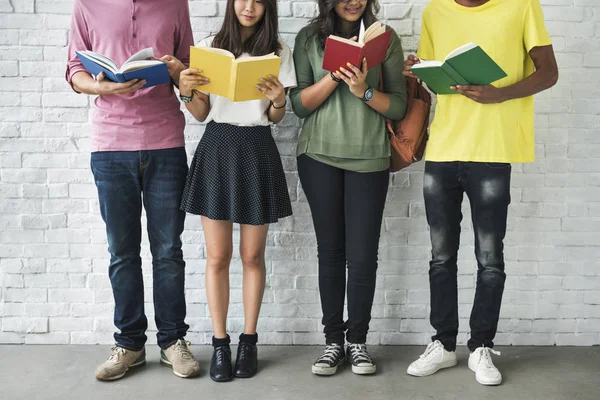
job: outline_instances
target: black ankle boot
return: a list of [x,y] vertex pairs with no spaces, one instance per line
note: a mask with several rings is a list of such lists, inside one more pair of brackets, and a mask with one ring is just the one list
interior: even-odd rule
[[229,381],[233,378],[233,374],[231,354],[231,350],[229,345],[222,345],[214,348],[213,356],[211,361],[210,374],[211,379],[217,382],[224,382]]
[[246,342],[240,342],[238,346],[235,367],[234,372],[234,376],[240,378],[249,378],[254,376],[257,372],[258,367],[257,352],[257,346],[254,344]]

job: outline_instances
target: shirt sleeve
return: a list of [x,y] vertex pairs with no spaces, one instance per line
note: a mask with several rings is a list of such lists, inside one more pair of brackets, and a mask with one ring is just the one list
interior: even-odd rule
[[539,0],[530,0],[529,5],[526,11],[524,21],[524,44],[528,54],[534,47],[551,45],[552,42],[545,26],[543,12]]
[[420,59],[429,60],[435,60],[435,51],[434,47],[433,40],[430,30],[429,15],[426,7],[423,12],[421,30],[420,38],[418,48],[417,55]]
[[392,32],[390,43],[386,59],[382,65],[383,85],[384,91],[390,98],[390,104],[388,108],[382,115],[387,118],[395,120],[400,120],[405,114],[407,94],[406,93],[406,80],[402,72],[404,65],[404,57],[400,39],[394,30]]
[[93,50],[89,38],[88,29],[81,3],[81,0],[75,0],[71,20],[71,27],[69,37],[69,41],[67,49],[67,63],[65,76],[66,80],[71,86],[73,90],[77,92],[73,86],[72,78],[76,73],[86,71],[75,52],[83,50]]
[[280,42],[282,47],[281,54],[281,62],[279,74],[279,80],[285,88],[293,88],[297,86],[297,82],[293,58],[292,53],[289,47],[284,42]]
[[304,107],[301,100],[301,91],[314,84],[314,77],[312,67],[308,58],[307,45],[307,38],[306,29],[302,29],[296,37],[293,52],[293,59],[296,71],[297,85],[290,93],[290,99],[292,104],[292,108],[295,114],[300,118],[307,118],[312,112]]
[[176,30],[175,45],[174,56],[181,61],[184,65],[188,66],[190,57],[190,46],[194,46],[194,41],[190,18],[188,1],[185,1],[185,6],[182,6],[181,17],[180,15],[179,23]]

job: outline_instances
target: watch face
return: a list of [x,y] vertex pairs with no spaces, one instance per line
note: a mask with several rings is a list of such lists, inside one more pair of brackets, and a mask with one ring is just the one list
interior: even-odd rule
[[373,97],[374,93],[372,88],[368,88],[365,92],[364,95],[364,99],[367,101],[371,100]]

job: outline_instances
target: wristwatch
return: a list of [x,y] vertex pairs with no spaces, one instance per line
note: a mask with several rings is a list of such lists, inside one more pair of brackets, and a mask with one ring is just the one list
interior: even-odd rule
[[373,89],[370,87],[368,87],[365,91],[361,100],[364,102],[368,102],[369,101],[373,98],[374,94]]
[[194,91],[192,91],[191,94],[191,96],[185,96],[180,93],[179,96],[179,97],[184,103],[188,103],[192,101],[194,96]]

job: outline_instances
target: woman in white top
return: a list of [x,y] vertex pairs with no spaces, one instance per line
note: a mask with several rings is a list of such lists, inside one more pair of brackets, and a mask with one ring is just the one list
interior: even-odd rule
[[[220,48],[230,51],[238,58],[276,53],[282,59],[278,78],[266,75],[256,89],[264,94],[265,99],[235,103],[223,97],[203,93],[193,89],[209,83],[200,70],[188,69],[181,73],[180,82],[181,97],[187,108],[198,121],[209,121],[192,162],[182,201],[182,209],[193,214],[201,215],[207,250],[206,277],[206,292],[214,331],[213,342],[214,350],[210,371],[211,378],[216,381],[227,381],[234,377],[251,377],[257,372],[256,327],[264,291],[266,274],[264,256],[268,225],[293,214],[280,156],[271,133],[271,125],[280,122],[285,115],[286,89],[297,85],[292,56],[290,48],[278,39],[276,0],[228,0],[223,26],[217,35],[203,41],[200,46]],[[243,265],[244,332],[240,336],[235,369],[232,368],[230,342],[226,329],[226,321],[229,303],[229,266],[232,255],[232,237],[233,223],[240,224],[240,253]]]

